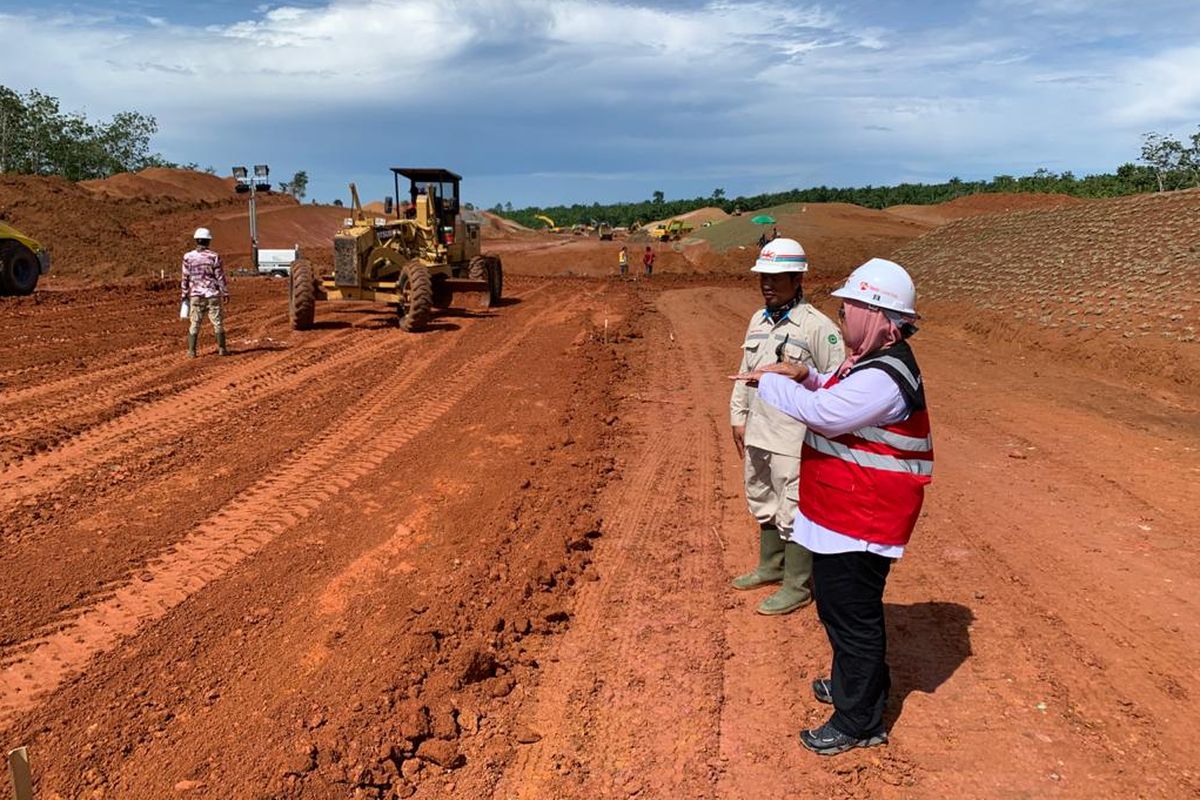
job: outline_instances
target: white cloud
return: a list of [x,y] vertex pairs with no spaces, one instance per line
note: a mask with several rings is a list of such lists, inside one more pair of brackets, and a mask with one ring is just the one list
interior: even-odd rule
[[[1016,171],[1028,160],[1104,169],[1113,152],[1135,153],[1137,131],[1200,116],[1200,51],[1184,38],[1200,19],[1194,0],[1158,0],[1171,14],[1108,0],[978,0],[951,23],[913,2],[900,23],[835,2],[808,5],[784,0],[659,5],[615,0],[334,0],[320,7],[260,6],[229,25],[185,26],[171,19],[98,12],[88,17],[37,11],[0,15],[0,27],[14,31],[0,57],[2,82],[17,89],[35,88],[61,98],[64,108],[102,117],[129,108],[155,115],[176,160],[224,160],[232,147],[294,151],[320,189],[323,159],[339,183],[357,143],[396,151],[420,142],[422,152],[477,159],[493,173],[615,184],[642,175],[711,182],[724,175],[761,185],[785,174],[830,183],[893,180],[894,171],[972,174],[970,169]],[[273,121],[287,122],[287,137]]]
[[1193,126],[1200,122],[1200,45],[1167,50],[1145,60],[1129,60],[1121,65],[1120,91],[1110,102],[1108,118],[1120,124],[1136,126],[1146,129],[1189,122]]
[[811,36],[795,40],[798,31],[832,30],[837,21],[829,13],[785,3],[714,4],[686,12],[581,0],[464,0],[460,2],[372,0],[338,0],[320,8],[275,7],[232,25],[189,28],[156,20],[146,26],[113,21],[83,25],[78,18],[11,14],[4,22],[16,30],[16,48],[0,58],[8,80],[32,85],[45,77],[43,63],[54,63],[85,94],[107,105],[132,96],[151,106],[170,108],[199,103],[238,103],[241,112],[257,103],[326,102],[338,105],[370,99],[393,102],[433,96],[447,85],[504,83],[508,69],[520,74],[544,71],[551,82],[633,72],[626,65],[637,64],[647,78],[671,75],[690,67],[713,73],[748,55],[753,60],[783,59],[821,44]]

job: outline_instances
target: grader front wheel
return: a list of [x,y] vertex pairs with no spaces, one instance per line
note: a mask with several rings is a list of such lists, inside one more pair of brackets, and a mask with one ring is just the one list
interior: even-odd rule
[[431,276],[427,268],[419,262],[414,261],[405,265],[400,276],[400,286],[402,301],[399,310],[400,318],[399,325],[404,331],[415,332],[424,329],[430,318],[433,305],[433,288]]

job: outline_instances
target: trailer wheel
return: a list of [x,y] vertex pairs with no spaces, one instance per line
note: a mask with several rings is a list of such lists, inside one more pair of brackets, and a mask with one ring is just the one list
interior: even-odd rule
[[401,329],[411,332],[423,330],[427,324],[430,317],[433,304],[433,288],[431,275],[426,267],[418,261],[410,261],[402,270],[400,278],[400,291],[402,303],[399,309],[400,319],[399,324]]
[[312,265],[308,260],[298,259],[291,264],[289,294],[289,314],[291,326],[294,330],[307,330],[313,327],[315,314],[315,279]]
[[35,290],[40,272],[40,267],[34,254],[26,247],[17,241],[0,242],[0,294],[29,295]]

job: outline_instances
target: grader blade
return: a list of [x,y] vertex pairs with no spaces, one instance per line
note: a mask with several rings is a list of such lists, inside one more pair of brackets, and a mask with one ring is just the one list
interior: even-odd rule
[[478,306],[482,308],[489,308],[491,304],[491,287],[486,279],[454,278],[448,278],[443,281],[444,288],[456,294],[470,293],[483,295],[478,300]]

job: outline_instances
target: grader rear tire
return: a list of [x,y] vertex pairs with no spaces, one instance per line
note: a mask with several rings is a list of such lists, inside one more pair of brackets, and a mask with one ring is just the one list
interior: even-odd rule
[[488,276],[490,305],[494,306],[499,304],[502,298],[503,284],[503,270],[501,260],[497,257],[489,257],[490,267]]
[[476,256],[471,259],[468,268],[468,278],[472,280],[487,280],[487,257],[483,256]]
[[313,327],[315,315],[315,284],[314,271],[311,263],[307,260],[299,259],[292,263],[290,274],[289,315],[291,326],[294,330],[308,330]]
[[427,268],[419,262],[409,262],[403,269],[400,282],[404,301],[399,310],[400,314],[399,326],[403,331],[416,332],[424,329],[429,321],[433,304],[433,289],[431,276]]
[[481,255],[473,258],[469,265],[468,276],[473,280],[487,281],[488,286],[487,307],[496,306],[501,299],[503,278],[501,261],[498,257]]

